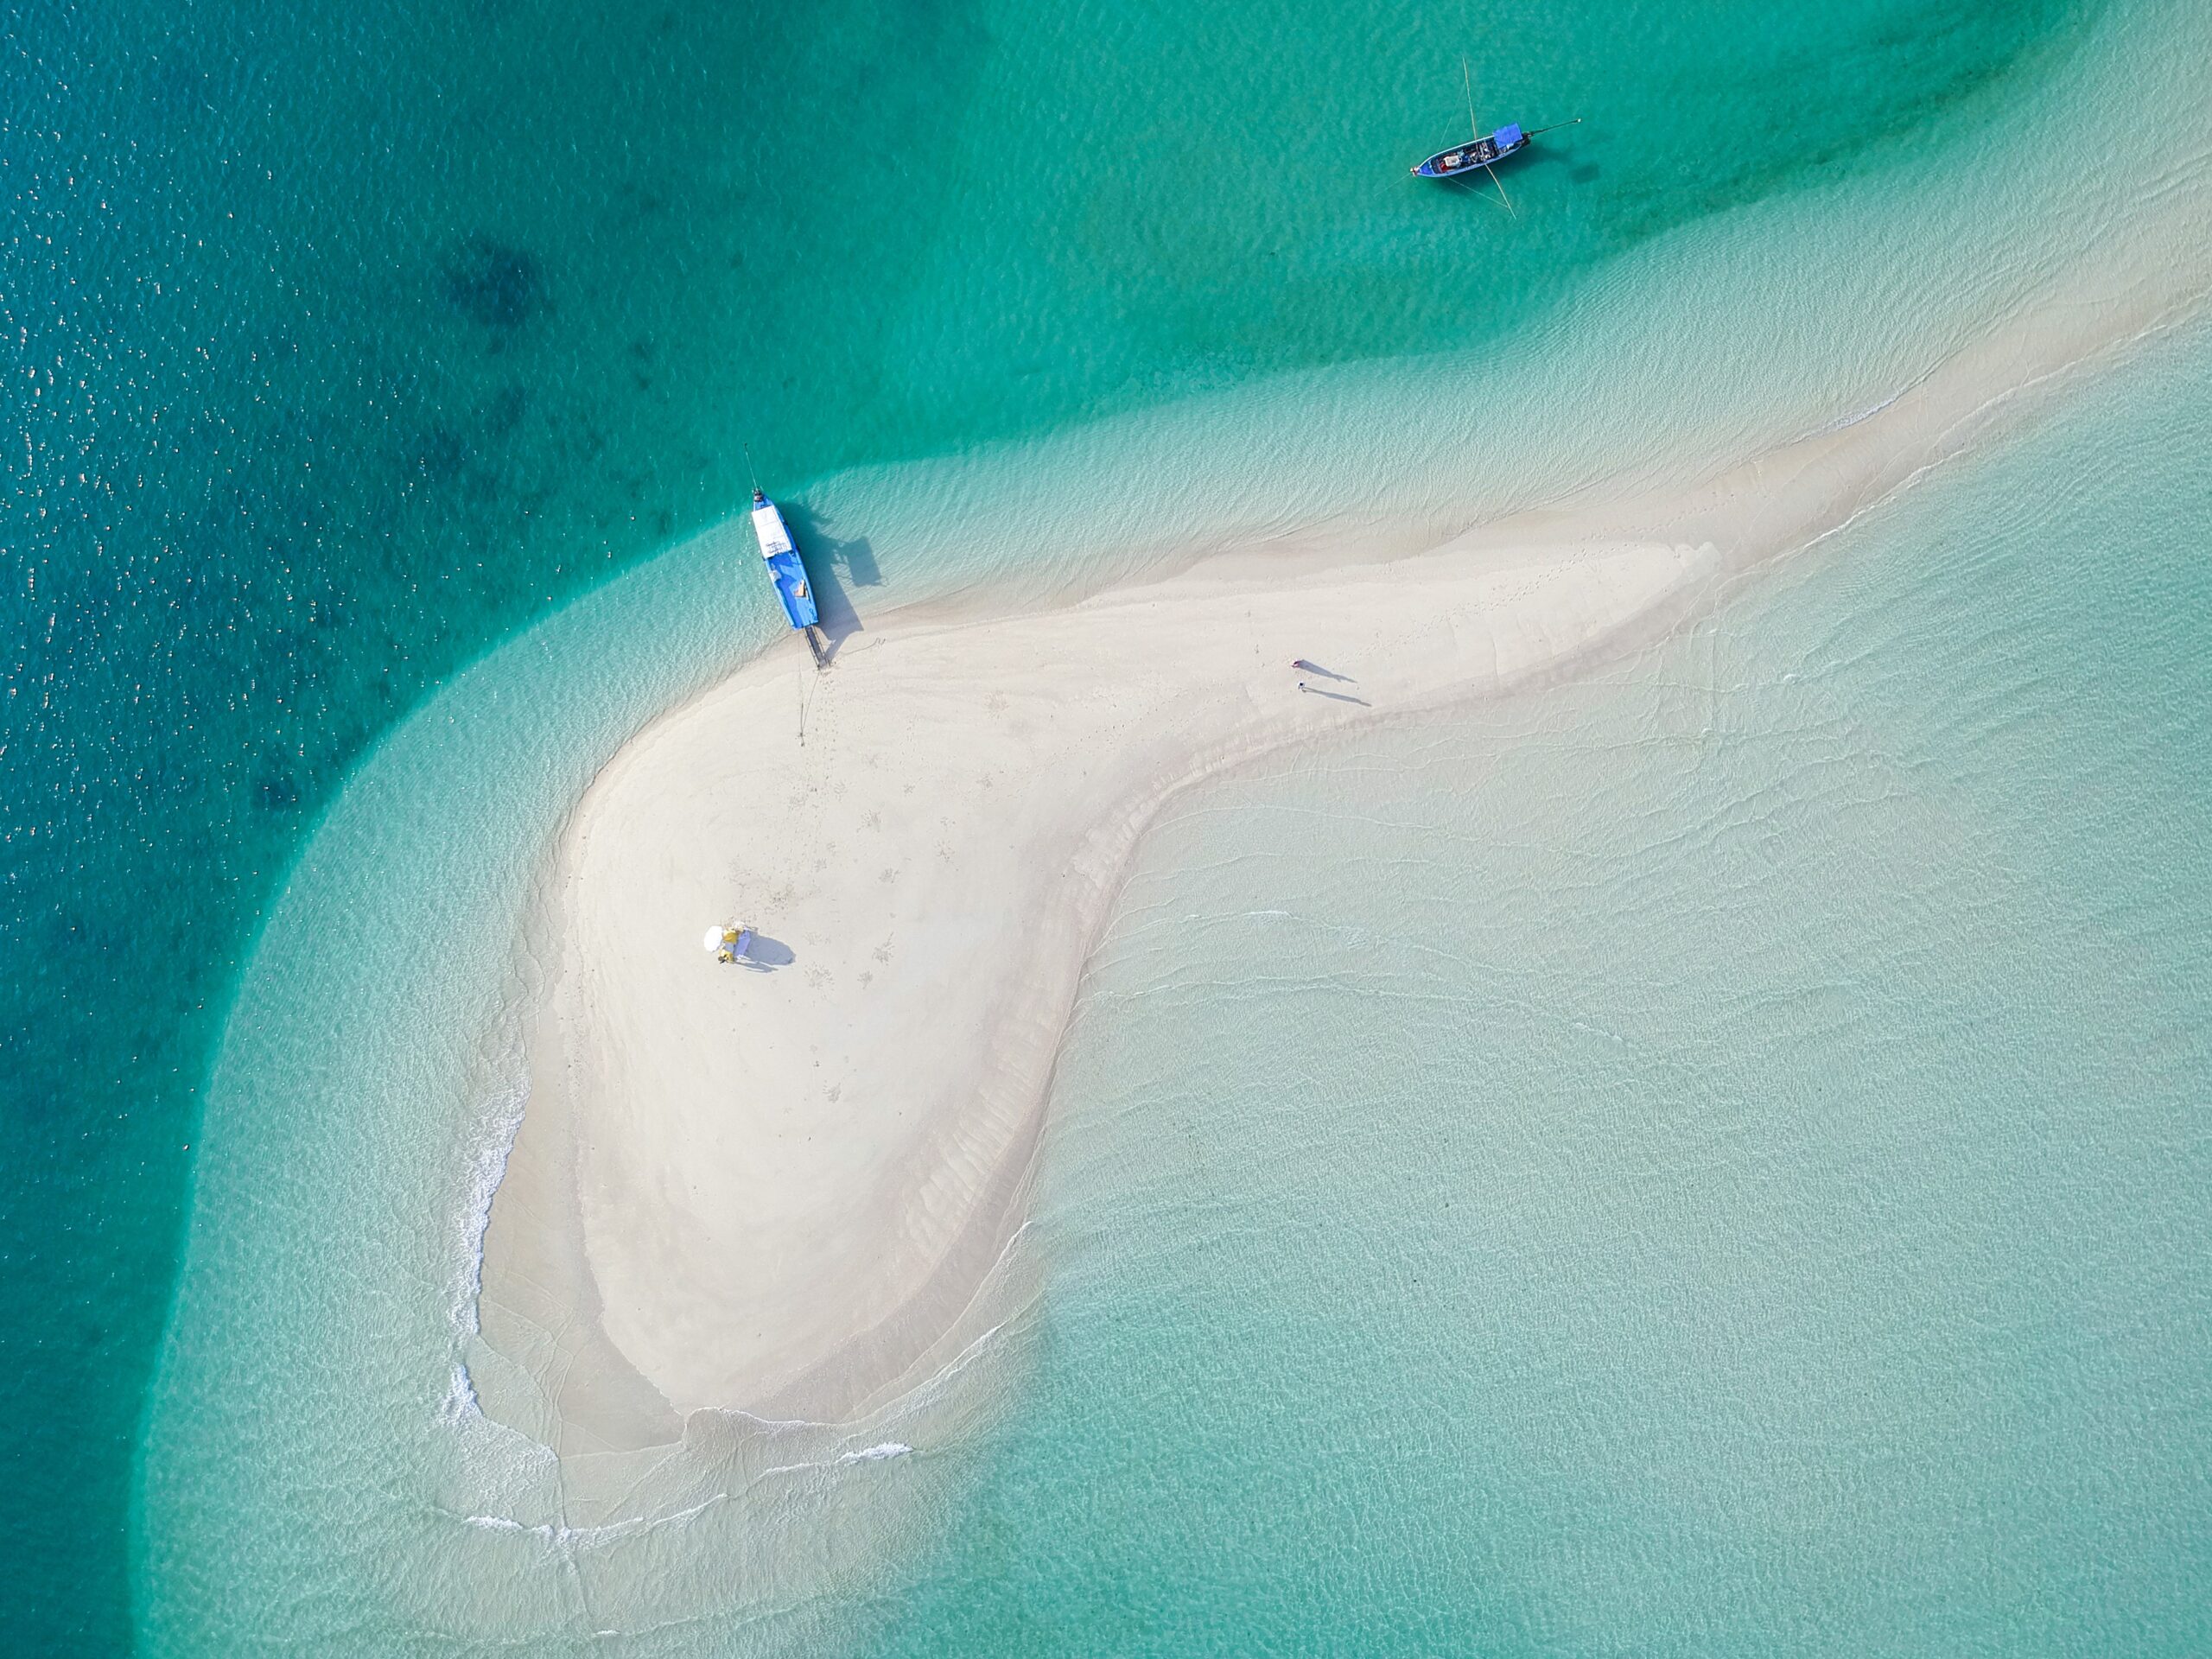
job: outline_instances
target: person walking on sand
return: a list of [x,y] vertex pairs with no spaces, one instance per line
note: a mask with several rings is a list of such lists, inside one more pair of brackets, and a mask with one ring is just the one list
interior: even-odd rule
[[1302,658],[1294,659],[1291,665],[1296,670],[1304,672],[1316,672],[1319,671],[1315,665]]

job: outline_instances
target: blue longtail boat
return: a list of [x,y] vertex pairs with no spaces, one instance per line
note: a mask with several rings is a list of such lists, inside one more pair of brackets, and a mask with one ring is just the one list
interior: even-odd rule
[[769,575],[791,629],[804,632],[818,666],[827,666],[827,656],[820,629],[818,608],[804,566],[777,506],[756,486],[752,494],[751,516],[753,531]]
[[[1494,169],[1495,164],[1527,148],[1535,136],[1579,124],[1580,118],[1530,131],[1514,123],[1501,126],[1487,136],[1480,134],[1475,118],[1471,73],[1463,58],[1463,79],[1465,83],[1471,138],[1467,142],[1433,154],[1411,169],[1415,176],[1428,178],[1453,178],[1480,169]],[[1490,175],[1507,207],[1511,211],[1511,203],[1494,170]]]
[[1433,178],[1448,177],[1490,166],[1528,146],[1531,137],[1519,124],[1508,124],[1468,143],[1433,154],[1411,169],[1416,176]]

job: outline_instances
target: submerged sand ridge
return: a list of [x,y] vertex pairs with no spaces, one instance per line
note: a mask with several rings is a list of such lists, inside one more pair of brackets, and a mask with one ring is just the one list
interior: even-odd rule
[[[671,1441],[696,1409],[847,1421],[937,1363],[1018,1223],[1044,1099],[1087,950],[1141,828],[1173,791],[1242,758],[1369,720],[1510,687],[1660,631],[1719,575],[1821,535],[1965,443],[2020,388],[2166,315],[2151,296],[2136,309],[2069,308],[1993,339],[1860,419],[1776,451],[1681,494],[1496,526],[1414,559],[1329,565],[1241,555],[1049,612],[975,621],[894,612],[849,640],[826,676],[785,645],[650,727],[601,772],[567,825],[533,928],[546,985],[531,1039],[531,1097],[487,1234],[481,1308],[485,1339],[528,1384],[488,1389],[485,1403],[571,1455]],[[780,962],[765,972],[716,964],[700,947],[702,930],[724,920],[753,924]]]

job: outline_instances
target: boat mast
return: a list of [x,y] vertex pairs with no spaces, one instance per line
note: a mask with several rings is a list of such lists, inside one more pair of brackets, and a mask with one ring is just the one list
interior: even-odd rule
[[[1465,88],[1471,137],[1471,142],[1479,143],[1481,140],[1471,92],[1471,67],[1468,58],[1463,54],[1463,82]],[[1501,181],[1488,160],[1482,164],[1491,177],[1510,215],[1517,219],[1517,211],[1514,208]]]

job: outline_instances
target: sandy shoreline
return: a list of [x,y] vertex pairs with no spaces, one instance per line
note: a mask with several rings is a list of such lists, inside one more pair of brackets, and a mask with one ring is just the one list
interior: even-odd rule
[[[2055,308],[1988,339],[1871,413],[1673,493],[1499,523],[1414,558],[1226,556],[1052,611],[978,620],[911,611],[873,618],[821,677],[791,641],[640,733],[593,782],[565,828],[530,931],[545,987],[530,1034],[531,1096],[486,1239],[482,1331],[512,1370],[486,1406],[569,1456],[667,1443],[700,1408],[843,1421],[899,1391],[961,1333],[961,1315],[1018,1222],[1052,1069],[1088,950],[1142,828],[1173,791],[1244,758],[1374,720],[1510,689],[1658,635],[1732,573],[1820,537],[1978,436],[2022,389],[2171,315],[2176,297],[2144,292],[2103,306]],[[790,958],[770,973],[718,966],[700,948],[702,929],[726,919],[753,924]]]

